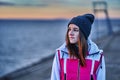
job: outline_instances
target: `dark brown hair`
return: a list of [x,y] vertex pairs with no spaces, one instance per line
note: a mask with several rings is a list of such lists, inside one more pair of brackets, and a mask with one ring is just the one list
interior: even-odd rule
[[70,43],[68,35],[69,30],[68,28],[66,35],[66,46],[67,46],[70,57],[70,58],[75,57],[79,59],[80,60],[80,64],[81,66],[85,66],[86,64],[85,58],[87,54],[88,48],[87,40],[85,38],[82,32],[79,30],[79,35],[78,42],[76,44],[72,44]]

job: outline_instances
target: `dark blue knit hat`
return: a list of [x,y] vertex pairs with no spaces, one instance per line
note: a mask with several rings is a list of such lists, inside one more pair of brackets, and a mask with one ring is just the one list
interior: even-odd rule
[[72,18],[68,24],[69,27],[70,24],[74,24],[78,26],[81,31],[84,35],[86,40],[87,40],[89,35],[91,31],[91,27],[94,21],[94,15],[90,14],[86,14],[78,16]]

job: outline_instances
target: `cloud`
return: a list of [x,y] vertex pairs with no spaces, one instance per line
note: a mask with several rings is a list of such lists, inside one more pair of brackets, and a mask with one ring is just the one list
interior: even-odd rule
[[15,3],[5,2],[0,2],[0,6],[4,6],[2,5],[9,6],[13,6],[14,4]]
[[14,4],[14,6],[36,6],[45,7],[49,5],[39,0],[0,0],[0,5],[4,6],[2,5],[7,6],[5,5],[10,6]]

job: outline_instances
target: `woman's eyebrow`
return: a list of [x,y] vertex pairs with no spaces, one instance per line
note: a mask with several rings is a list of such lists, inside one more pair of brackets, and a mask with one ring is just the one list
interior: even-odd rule
[[79,28],[75,28],[73,29],[78,29],[79,31]]

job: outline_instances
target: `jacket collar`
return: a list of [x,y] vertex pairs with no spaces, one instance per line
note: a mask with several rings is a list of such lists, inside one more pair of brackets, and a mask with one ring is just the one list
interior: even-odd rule
[[[99,53],[102,53],[103,51],[104,50],[100,50],[98,47],[92,40],[88,39],[87,43],[88,41],[88,55]],[[66,47],[66,43],[64,43],[56,50],[60,50],[66,53],[68,53],[68,49]]]

